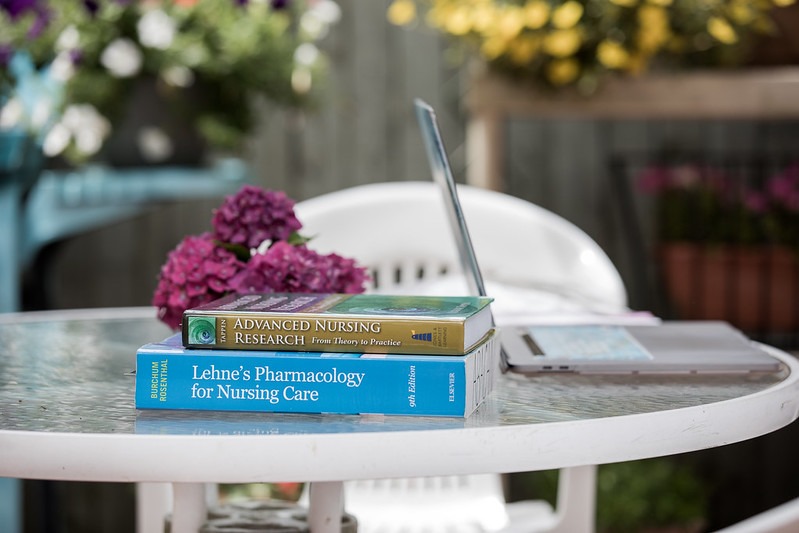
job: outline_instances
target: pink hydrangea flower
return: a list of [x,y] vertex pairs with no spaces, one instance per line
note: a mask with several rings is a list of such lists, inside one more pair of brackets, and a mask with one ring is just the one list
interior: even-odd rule
[[157,287],[151,303],[158,308],[158,317],[172,329],[179,329],[184,310],[210,301],[222,296],[231,290],[230,279],[245,267],[245,263],[239,261],[233,253],[218,245],[208,232],[198,236],[188,236],[169,254],[166,263],[162,266]]
[[669,187],[671,178],[670,173],[668,168],[661,166],[653,166],[645,169],[641,174],[638,181],[639,188],[646,193],[651,194],[660,193]]
[[368,278],[365,268],[358,267],[353,260],[343,258],[335,254],[321,255],[303,245],[295,246],[282,241],[276,243],[263,253],[255,254],[241,271],[230,280],[231,289],[239,293],[268,292],[358,293],[364,290],[364,281]]
[[[237,194],[227,197],[213,217],[213,232],[185,238],[169,255],[161,270],[157,287],[152,302],[158,309],[158,317],[174,330],[179,328],[185,310],[208,302],[233,292],[307,292],[356,293],[363,292],[365,282],[368,278],[365,268],[359,267],[354,261],[335,254],[321,255],[302,244],[292,244],[287,241],[301,226],[294,213],[294,202],[282,192],[269,191],[252,186],[245,186]],[[250,256],[250,250],[258,248],[265,241],[271,243],[266,250]]]
[[767,190],[771,200],[777,205],[794,212],[799,212],[799,162],[790,166],[770,179],[767,184]]
[[287,239],[291,234],[302,227],[294,212],[294,201],[281,192],[266,190],[246,184],[239,192],[226,198],[221,206],[215,211],[212,219],[214,236],[221,242],[242,245],[248,248],[256,248],[263,242],[267,240],[275,241]]

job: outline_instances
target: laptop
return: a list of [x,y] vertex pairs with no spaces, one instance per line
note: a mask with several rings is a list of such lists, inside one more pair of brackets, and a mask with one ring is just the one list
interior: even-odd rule
[[[604,374],[717,374],[780,371],[781,363],[749,340],[742,332],[723,321],[665,321],[654,325],[588,324],[529,325],[501,328],[501,370],[527,374],[558,373]],[[421,99],[415,99],[414,106],[434,180],[440,187],[457,246],[459,257],[471,295],[488,296],[461,205],[448,157],[433,108]]]

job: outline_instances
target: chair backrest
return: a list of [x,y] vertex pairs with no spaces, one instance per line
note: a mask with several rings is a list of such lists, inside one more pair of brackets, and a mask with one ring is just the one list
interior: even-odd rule
[[[440,189],[432,182],[407,181],[367,184],[331,193],[297,203],[295,210],[306,236],[315,236],[310,245],[320,253],[335,253],[354,258],[373,272],[372,290],[406,292],[416,286],[461,272],[457,250]],[[480,266],[490,296],[493,282],[521,288],[548,290],[617,308],[626,306],[627,297],[621,278],[606,254],[588,235],[568,221],[536,205],[502,193],[461,185],[459,195]],[[545,502],[524,502],[536,504],[514,512],[514,517],[498,504],[504,500],[499,474],[476,476],[450,476],[421,479],[378,480],[345,483],[346,508],[358,518],[362,531],[401,531],[414,532],[495,530],[503,521],[520,524],[519,531],[572,531],[591,522],[593,513],[581,513],[583,505],[570,504],[577,509],[568,518],[560,515],[573,495],[560,493],[557,513]],[[578,484],[576,495],[593,510],[593,499],[578,491],[586,488]],[[593,491],[593,477],[586,486]]]
[[[402,181],[368,184],[337,191],[300,202],[295,209],[306,236],[315,236],[310,246],[322,253],[336,253],[356,259],[373,272],[372,288],[385,292],[442,276],[460,272],[459,261],[451,227],[446,217],[441,192],[433,182]],[[622,308],[627,302],[627,295],[619,273],[603,250],[583,231],[567,220],[530,202],[502,193],[459,184],[459,196],[483,275],[487,283],[494,282],[509,286],[545,290]]]

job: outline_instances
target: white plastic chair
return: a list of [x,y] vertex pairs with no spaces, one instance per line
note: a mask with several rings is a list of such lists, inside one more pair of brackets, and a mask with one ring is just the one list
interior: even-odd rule
[[[452,231],[446,217],[441,193],[434,183],[407,181],[367,184],[327,194],[298,203],[294,209],[303,225],[302,234],[314,237],[310,244],[313,249],[325,253],[334,252],[357,259],[372,270],[374,277],[370,289],[385,292],[400,292],[439,286],[444,282],[447,288],[466,292],[466,284],[451,283],[461,272]],[[515,297],[520,297],[519,289],[558,295],[592,310],[623,310],[627,303],[627,295],[620,275],[603,250],[586,233],[562,217],[524,200],[502,193],[460,184],[459,196],[486,284],[501,289],[512,287]],[[502,312],[506,302],[496,302],[495,312]]]
[[[373,273],[370,290],[388,293],[466,293],[452,230],[446,217],[441,191],[431,182],[391,182],[363,185],[323,195],[297,204],[295,209],[306,236],[315,236],[310,245],[316,251],[353,257]],[[498,325],[513,318],[519,300],[533,299],[545,293],[554,294],[592,310],[623,310],[628,298],[617,270],[595,241],[570,222],[538,206],[509,195],[464,185],[459,187],[459,196],[489,294],[496,298],[494,306]],[[590,532],[594,527],[596,467],[585,466],[560,470],[557,510],[543,502],[523,502],[506,505],[499,475],[457,476],[416,479],[356,481],[344,483],[346,509],[359,520],[359,532],[507,531]]]
[[[587,234],[566,220],[529,202],[501,193],[468,186],[459,186],[459,195],[489,294],[496,299],[493,305],[497,324],[514,320],[520,308],[534,307],[536,312],[545,312],[565,301],[575,302],[584,309],[618,311],[626,306],[627,296],[620,276],[605,253]],[[466,294],[468,288],[462,277],[452,231],[446,218],[441,191],[431,182],[392,182],[363,185],[331,193],[297,203],[295,210],[303,226],[302,234],[314,237],[309,246],[321,253],[335,253],[356,259],[373,273],[370,291],[410,293]],[[596,466],[583,466],[560,470],[556,510],[540,501],[505,504],[500,475],[454,476],[418,479],[366,480],[344,483],[346,510],[358,518],[360,533],[403,531],[407,533],[444,531],[471,532],[493,531],[570,533],[594,531]],[[171,488],[163,484],[139,484],[138,529],[142,533],[158,526],[165,512],[169,512]],[[562,301],[548,300],[544,308],[536,307],[542,297],[561,296]],[[215,500],[213,487],[209,486],[209,502]]]
[[796,533],[799,529],[799,498],[796,498],[737,523],[717,531],[714,533]]

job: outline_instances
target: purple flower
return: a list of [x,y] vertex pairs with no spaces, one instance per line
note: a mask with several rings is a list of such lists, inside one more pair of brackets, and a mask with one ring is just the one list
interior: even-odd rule
[[12,19],[16,19],[17,18],[26,12],[31,11],[37,11],[36,9],[38,4],[37,0],[0,0],[0,8],[7,12]]
[[638,185],[641,190],[646,193],[653,194],[659,193],[665,190],[670,185],[670,174],[668,168],[660,166],[647,167],[641,174],[638,181]]
[[13,21],[29,13],[34,13],[35,17],[27,33],[27,38],[34,39],[39,36],[49,23],[52,15],[46,4],[38,0],[0,0],[0,8],[10,16]]
[[214,213],[212,222],[214,236],[222,242],[246,246],[248,248],[256,248],[266,240],[278,241],[287,239],[291,234],[302,227],[293,210],[294,202],[282,192],[265,190],[254,186],[245,185],[237,194],[227,197],[221,206]]
[[753,213],[762,214],[768,211],[768,200],[765,194],[758,191],[746,191],[743,196],[743,202],[746,208]]
[[326,272],[331,288],[330,292],[349,293],[360,293],[364,291],[364,284],[369,278],[365,267],[359,267],[355,260],[343,257],[336,254],[330,254],[326,256]]
[[198,236],[187,236],[168,256],[166,263],[161,268],[159,281],[151,303],[158,308],[158,315],[161,320],[173,329],[179,329],[183,311],[222,296],[231,290],[230,279],[246,266],[231,252],[218,245],[208,232]]
[[69,56],[70,60],[73,65],[79,65],[83,62],[84,56],[84,51],[78,48],[69,50]]
[[303,245],[295,246],[279,240],[264,253],[255,254],[243,269],[230,280],[231,289],[240,293],[265,292],[302,292],[321,293],[330,292],[359,293],[364,291],[363,285],[367,277],[365,269],[357,266],[353,260],[345,259],[335,254],[321,255]]
[[28,32],[27,33],[28,38],[33,39],[39,36],[44,30],[50,22],[51,15],[44,7],[36,9],[37,15]]
[[[303,245],[293,245],[286,241],[301,225],[294,215],[294,202],[282,192],[267,191],[253,186],[245,186],[236,194],[226,198],[221,207],[214,212],[213,220],[214,232],[185,238],[169,255],[161,270],[158,284],[152,302],[158,309],[158,317],[171,328],[179,329],[184,311],[233,292],[245,293],[266,292],[358,293],[363,291],[368,276],[365,269],[356,265],[355,261],[335,254],[321,255]],[[264,240],[273,243],[263,252],[250,256],[250,249],[257,248]]]
[[85,8],[91,16],[95,16],[98,11],[100,6],[98,0],[82,0]]
[[795,163],[770,179],[767,184],[767,192],[772,201],[776,204],[784,207],[791,211],[799,211],[799,163]]
[[287,8],[289,4],[289,0],[271,0],[271,7],[275,10],[281,10]]

